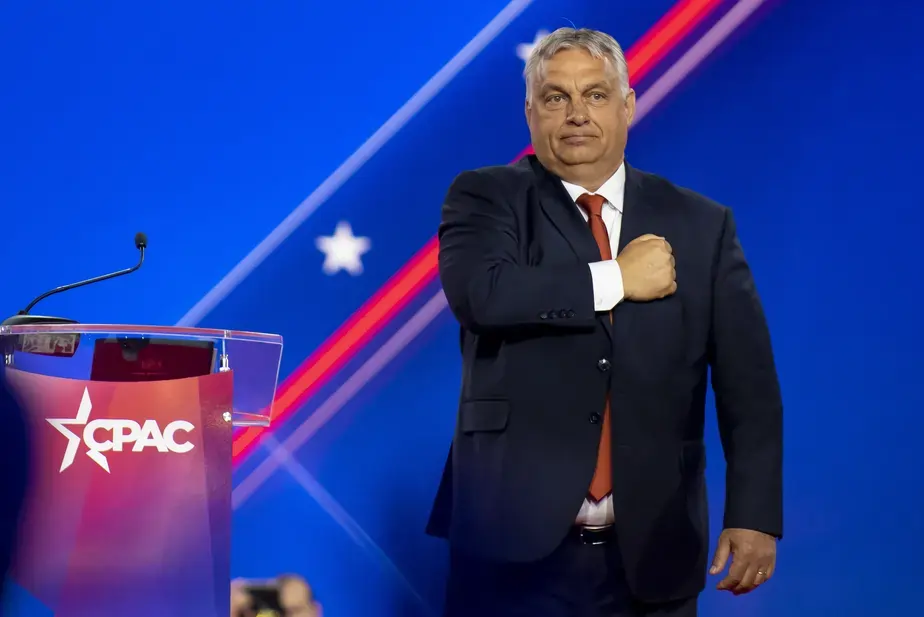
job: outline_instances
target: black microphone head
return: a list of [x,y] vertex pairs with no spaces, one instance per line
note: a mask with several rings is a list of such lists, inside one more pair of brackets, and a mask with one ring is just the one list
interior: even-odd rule
[[147,248],[147,236],[142,232],[138,232],[135,236],[134,242],[137,249],[142,249]]

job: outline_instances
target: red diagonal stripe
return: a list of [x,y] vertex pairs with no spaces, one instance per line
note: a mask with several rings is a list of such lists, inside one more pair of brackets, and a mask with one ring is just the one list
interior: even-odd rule
[[[275,399],[272,417],[272,423],[281,422],[299,407],[322,386],[329,381],[344,364],[350,360],[410,302],[422,288],[434,280],[438,272],[437,256],[438,242],[435,236],[419,251],[287,378],[281,385]],[[661,60],[694,28],[720,4],[722,0],[681,0],[626,52],[629,71],[634,83],[645,76]],[[266,428],[260,427],[247,427],[235,436],[233,446],[233,459],[238,462],[250,451]],[[529,146],[515,160],[533,152]]]
[[[272,422],[278,422],[305,402],[316,390],[322,386],[398,313],[406,306],[421,289],[434,279],[438,247],[437,239],[433,238],[420,250],[341,326],[281,384],[274,401]],[[232,453],[236,461],[252,447],[264,428],[260,427],[248,427],[235,436]]]

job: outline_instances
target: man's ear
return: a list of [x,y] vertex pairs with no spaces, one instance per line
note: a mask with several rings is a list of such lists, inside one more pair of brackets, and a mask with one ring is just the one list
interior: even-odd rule
[[631,126],[636,112],[636,94],[634,90],[630,89],[625,99],[626,117],[627,126]]

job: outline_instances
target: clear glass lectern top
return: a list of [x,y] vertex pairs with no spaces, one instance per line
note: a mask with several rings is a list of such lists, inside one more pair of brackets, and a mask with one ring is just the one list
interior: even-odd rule
[[232,422],[234,426],[268,426],[271,416],[283,346],[282,336],[276,335],[226,330],[154,326],[65,324],[43,325],[0,326],[0,352],[6,365],[22,371],[69,379],[91,380],[95,368],[94,355],[103,345],[119,344],[129,353],[139,345],[160,344],[196,347],[200,352],[211,349],[211,367],[206,366],[204,371],[233,373],[234,391]]

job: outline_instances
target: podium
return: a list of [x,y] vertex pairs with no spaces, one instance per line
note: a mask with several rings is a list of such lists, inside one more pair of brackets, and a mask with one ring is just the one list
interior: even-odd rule
[[0,326],[0,355],[6,380],[26,411],[32,443],[30,490],[20,531],[18,557],[10,575],[13,603],[4,614],[13,617],[165,617],[224,617],[229,614],[232,442],[235,426],[268,426],[280,365],[283,341],[279,336],[235,331],[164,327],[57,324]]

